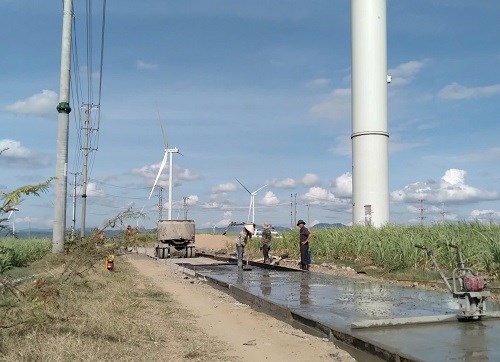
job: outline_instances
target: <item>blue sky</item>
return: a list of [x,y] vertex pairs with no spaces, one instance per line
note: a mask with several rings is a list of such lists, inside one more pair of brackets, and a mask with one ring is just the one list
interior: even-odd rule
[[[250,1],[141,1],[107,1],[99,128],[92,135],[92,147],[87,204],[87,226],[100,226],[129,205],[148,214],[139,224],[152,228],[158,218],[157,193],[148,199],[164,150],[158,113],[167,130],[170,147],[178,147],[184,156],[174,155],[173,218],[183,217],[182,198],[187,197],[188,215],[199,227],[224,226],[230,221],[246,221],[250,196],[234,179],[238,178],[251,192],[268,183],[256,196],[256,222],[290,226],[290,194],[297,195],[297,217],[310,223],[351,223],[350,76],[350,1],[344,0],[286,1],[282,0]],[[390,223],[409,224],[420,223],[420,199],[424,199],[425,224],[445,220],[500,220],[500,146],[499,142],[500,84],[499,1],[388,1],[388,72],[392,77],[388,99],[390,139],[389,143]],[[26,184],[40,182],[56,174],[55,170],[62,14],[62,1],[28,1],[0,0],[2,42],[0,82],[0,149],[9,148],[0,157],[0,190],[9,191]],[[75,2],[75,34],[78,57],[73,59],[69,149],[69,172],[82,172],[81,103],[97,103],[102,1],[92,1],[92,63],[88,63],[85,3]],[[54,187],[40,198],[25,198],[16,215],[16,229],[52,227]],[[71,226],[73,181],[69,175],[67,225]],[[168,168],[161,176],[161,185],[168,186]],[[77,197],[77,228],[80,220],[81,198]],[[167,214],[167,191],[163,192],[165,218]],[[93,125],[97,126],[97,112],[93,110]],[[82,92],[75,92],[77,81]]]

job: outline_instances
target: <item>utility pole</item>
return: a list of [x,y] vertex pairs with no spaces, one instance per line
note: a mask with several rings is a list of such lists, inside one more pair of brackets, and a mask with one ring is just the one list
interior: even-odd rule
[[86,219],[86,206],[88,179],[88,161],[89,155],[92,150],[89,143],[90,132],[95,130],[90,128],[90,123],[91,111],[99,107],[91,104],[83,104],[85,114],[84,137],[84,145],[82,149],[83,155],[83,167],[82,196],[82,204],[81,227],[81,235],[82,239],[85,235]]
[[183,204],[184,216],[184,220],[187,220],[188,209],[187,200],[190,198],[188,197],[183,197]]
[[290,208],[291,206],[290,217],[291,227],[289,228],[293,229],[294,228],[293,219],[293,194],[291,194],[290,197]]
[[81,228],[81,238],[85,237],[86,217],[86,202],[87,194],[88,172],[88,158],[90,150],[89,147],[89,123],[90,113],[91,109],[90,104],[84,104],[85,119],[84,132],[85,130],[84,141],[84,145],[82,149],[83,155],[83,166],[82,197]]
[[424,214],[424,199],[420,199],[419,202],[420,200],[420,209],[419,207],[420,213],[420,221],[421,225],[423,225],[425,217]]
[[77,176],[79,173],[77,172],[75,173],[71,173],[73,176],[73,188],[72,207],[72,232],[74,233],[76,229],[76,187],[77,185],[76,180]]
[[448,212],[445,212],[444,203],[442,203],[442,206],[440,214],[441,214],[442,218],[442,222],[444,225],[445,221],[445,214]]
[[163,202],[162,199],[163,187],[161,186],[159,186],[159,201],[158,205],[159,213],[159,220],[162,220]]
[[56,169],[56,183],[54,207],[54,221],[53,226],[52,249],[52,253],[60,253],[64,252],[64,240],[66,224],[67,180],[68,144],[68,135],[69,113],[72,111],[69,105],[70,83],[71,49],[72,34],[73,4],[73,0],[63,0],[63,25],[62,30],[61,53],[60,82],[59,103],[57,107],[58,115],[58,131],[57,146]]
[[292,224],[296,225],[297,221],[297,193],[295,193],[294,198],[294,223]]

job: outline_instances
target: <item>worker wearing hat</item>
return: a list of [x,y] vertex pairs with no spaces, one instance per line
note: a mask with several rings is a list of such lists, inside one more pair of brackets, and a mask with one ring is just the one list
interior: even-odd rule
[[237,261],[239,269],[243,269],[243,261],[244,249],[246,245],[248,239],[251,238],[254,233],[255,229],[255,225],[247,223],[244,226],[238,235],[236,242]]
[[264,261],[267,265],[270,261],[269,255],[269,251],[271,247],[271,240],[272,236],[270,228],[270,225],[267,221],[262,224],[263,228],[261,242],[261,249],[263,253]]
[[299,240],[301,260],[301,270],[308,270],[311,262],[310,257],[309,242],[313,234],[305,227],[305,222],[301,219],[296,223],[299,228]]

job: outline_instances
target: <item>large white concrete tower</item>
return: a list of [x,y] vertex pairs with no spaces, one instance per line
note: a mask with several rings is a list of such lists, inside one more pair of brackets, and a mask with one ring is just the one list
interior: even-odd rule
[[388,159],[387,98],[387,45],[386,22],[386,0],[351,0],[352,54],[352,140],[353,224],[368,224],[378,227],[389,223]]

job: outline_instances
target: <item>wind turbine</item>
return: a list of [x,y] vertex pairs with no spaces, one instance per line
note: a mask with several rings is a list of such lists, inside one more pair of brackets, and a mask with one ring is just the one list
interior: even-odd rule
[[164,152],[164,156],[160,165],[159,171],[156,178],[148,199],[150,199],[155,187],[168,159],[169,161],[169,188],[168,211],[168,220],[171,220],[172,208],[172,195],[173,173],[173,153],[180,153],[177,147],[172,148],[168,148],[168,142],[167,137],[162,123],[159,117],[165,147]]
[[250,214],[252,214],[252,223],[255,224],[255,196],[257,193],[259,191],[265,187],[268,186],[267,184],[259,188],[253,192],[250,192],[235,176],[235,178],[238,182],[250,195],[250,201],[249,212],[247,220],[248,223],[250,220]]
[[16,212],[20,209],[12,207],[14,208],[10,208],[10,212],[8,217],[7,220],[11,220],[10,219],[13,214],[14,216],[12,223],[12,236],[16,237],[15,236],[15,230]]

